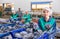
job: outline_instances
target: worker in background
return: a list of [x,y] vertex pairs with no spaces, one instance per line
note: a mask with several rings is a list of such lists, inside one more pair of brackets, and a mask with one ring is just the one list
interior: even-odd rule
[[13,11],[10,17],[10,20],[13,21],[17,21],[18,19],[18,14],[14,11]]
[[43,17],[39,18],[38,22],[39,30],[43,31],[41,32],[47,31],[48,34],[49,32],[49,39],[54,39],[54,37],[56,30],[56,21],[52,16],[51,18],[52,12],[53,11],[49,8],[45,7],[43,10]]
[[22,18],[23,19],[25,20],[25,24],[26,23],[31,21],[31,13],[30,15],[28,11],[25,11],[25,13]]
[[18,14],[19,20],[21,20],[23,15],[21,9],[19,7],[18,10],[16,13]]

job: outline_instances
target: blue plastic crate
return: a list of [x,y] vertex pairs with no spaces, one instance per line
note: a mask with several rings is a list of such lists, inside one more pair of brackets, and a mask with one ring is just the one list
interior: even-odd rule
[[2,33],[0,34],[0,38],[7,36],[11,33],[9,32],[5,32],[7,33]]
[[36,39],[49,39],[49,34],[47,33],[45,33],[38,38]]
[[27,31],[26,30],[25,28],[19,28],[21,29],[17,29],[10,32],[10,33],[12,36],[12,38],[16,38],[15,35],[15,34],[23,31]]
[[2,26],[14,26],[16,24],[13,23],[11,24],[2,24]]

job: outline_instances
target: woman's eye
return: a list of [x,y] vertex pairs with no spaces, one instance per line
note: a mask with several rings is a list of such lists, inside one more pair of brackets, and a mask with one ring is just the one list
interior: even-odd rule
[[47,11],[43,11],[43,13],[48,13],[50,11],[45,10]]

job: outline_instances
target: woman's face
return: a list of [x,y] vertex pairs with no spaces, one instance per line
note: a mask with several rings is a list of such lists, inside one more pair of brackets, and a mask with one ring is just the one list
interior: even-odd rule
[[44,10],[43,13],[44,18],[45,17],[49,17],[50,14],[48,10]]
[[28,11],[24,12],[27,14],[28,14]]

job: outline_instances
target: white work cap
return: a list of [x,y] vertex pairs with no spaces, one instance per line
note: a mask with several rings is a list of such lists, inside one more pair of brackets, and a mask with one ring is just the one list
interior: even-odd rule
[[52,13],[52,9],[47,7],[46,7],[42,9],[44,10],[42,11],[46,10],[49,11],[51,17]]

